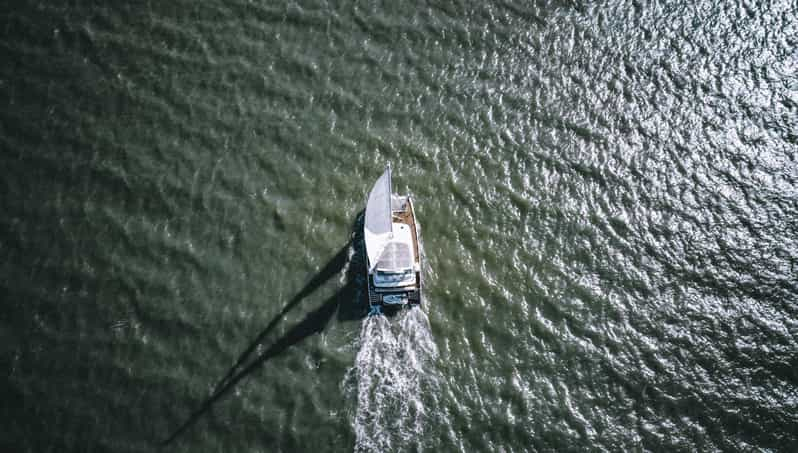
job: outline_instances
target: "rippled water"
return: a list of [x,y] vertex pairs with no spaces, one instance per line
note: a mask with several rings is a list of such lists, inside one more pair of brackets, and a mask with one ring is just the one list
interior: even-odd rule
[[[169,437],[168,451],[303,451],[798,450],[798,164],[798,8],[794,1],[546,1],[483,4],[402,2],[155,2],[120,5],[91,1],[13,2],[0,6],[0,361],[3,365],[0,451],[150,452]],[[362,246],[356,233],[367,190],[389,160],[393,164],[396,190],[412,192],[424,230],[426,301],[423,309],[388,318],[363,318]]]

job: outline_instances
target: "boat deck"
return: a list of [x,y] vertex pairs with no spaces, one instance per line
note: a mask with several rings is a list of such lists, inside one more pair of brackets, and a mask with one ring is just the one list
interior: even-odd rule
[[392,211],[392,217],[394,222],[406,224],[410,226],[412,234],[413,242],[414,259],[415,263],[420,263],[418,237],[412,208],[411,207],[411,203],[409,199],[404,203],[402,211]]

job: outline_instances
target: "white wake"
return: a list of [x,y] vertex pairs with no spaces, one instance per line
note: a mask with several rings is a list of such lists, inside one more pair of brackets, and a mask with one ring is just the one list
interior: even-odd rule
[[372,316],[363,321],[359,340],[360,345],[354,366],[343,383],[350,392],[356,392],[357,403],[354,412],[353,426],[356,437],[355,452],[421,451],[421,444],[431,411],[430,404],[434,405],[434,361],[437,356],[437,349],[431,335],[427,316],[418,306],[389,319],[384,316]]

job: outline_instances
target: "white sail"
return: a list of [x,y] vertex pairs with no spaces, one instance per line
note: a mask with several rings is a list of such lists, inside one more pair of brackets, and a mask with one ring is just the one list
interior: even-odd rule
[[373,270],[377,263],[386,245],[390,241],[392,234],[391,189],[391,170],[389,165],[383,174],[375,183],[369,195],[365,213],[364,236],[366,249],[369,260],[369,271]]

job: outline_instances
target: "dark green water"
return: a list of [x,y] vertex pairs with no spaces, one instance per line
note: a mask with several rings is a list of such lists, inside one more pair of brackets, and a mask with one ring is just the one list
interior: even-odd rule
[[[0,452],[145,452],[177,433],[164,452],[397,451],[797,451],[798,435],[798,5],[793,1],[651,1],[470,3],[350,2],[107,2],[5,2],[0,13]],[[395,168],[394,188],[414,194],[427,257],[424,310],[387,318],[363,319],[362,249],[355,234],[368,189],[389,160]]]

